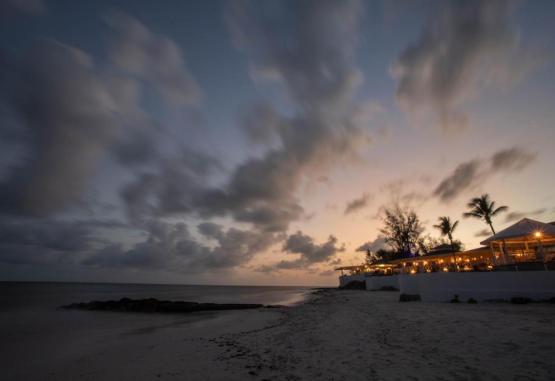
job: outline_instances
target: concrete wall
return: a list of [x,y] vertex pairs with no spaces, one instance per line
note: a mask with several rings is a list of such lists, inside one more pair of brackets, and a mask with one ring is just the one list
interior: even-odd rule
[[378,290],[384,287],[393,287],[399,289],[399,279],[400,275],[391,275],[387,276],[370,276],[366,278],[366,290]]
[[364,282],[366,278],[363,274],[360,274],[356,275],[343,275],[339,277],[339,287],[343,287],[352,281],[362,281]]
[[443,273],[407,274],[399,276],[400,293],[409,294],[419,294],[423,302],[445,302],[450,300],[457,294],[460,301],[466,302],[470,297],[480,301],[501,299],[508,300],[514,297],[526,297],[535,300],[549,299],[555,296],[555,271],[521,271],[519,272],[479,272]]
[[398,280],[400,293],[411,295],[419,295],[420,293],[418,283],[418,274],[413,275],[407,274],[402,274],[397,276],[400,278]]

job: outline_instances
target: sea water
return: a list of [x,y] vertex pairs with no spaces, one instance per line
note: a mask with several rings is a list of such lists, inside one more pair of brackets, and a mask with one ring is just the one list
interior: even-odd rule
[[124,297],[135,298],[155,298],[163,300],[224,303],[253,303],[269,305],[291,305],[302,302],[313,291],[306,287],[209,286],[185,285],[106,284],[96,283],[54,283],[0,282],[0,365],[8,379],[21,378],[18,374],[30,367],[36,369],[47,369],[52,364],[63,363],[71,354],[84,359],[98,348],[120,342],[131,336],[147,337],[154,334],[178,331],[180,335],[189,334],[203,334],[223,325],[234,325],[234,319],[244,319],[247,313],[255,313],[259,310],[236,311],[213,311],[184,314],[157,314],[67,310],[58,308],[63,305],[94,300],[116,300]]

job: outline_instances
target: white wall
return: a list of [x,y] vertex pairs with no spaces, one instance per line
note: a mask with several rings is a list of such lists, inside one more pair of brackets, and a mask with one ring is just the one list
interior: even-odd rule
[[394,287],[399,289],[399,275],[391,275],[387,276],[370,276],[366,278],[366,290],[378,290],[384,287]]
[[339,287],[343,287],[352,281],[362,281],[364,282],[366,278],[363,274],[359,274],[355,275],[343,275],[339,277]]
[[413,274],[400,275],[399,284],[401,293],[410,294],[419,294],[423,302],[445,302],[451,300],[454,295],[458,295],[460,301],[466,302],[470,297],[479,301],[501,299],[508,300],[514,297],[526,297],[535,300],[549,299],[555,296],[555,271],[521,271],[519,272],[475,272],[447,273],[439,272],[435,273]]

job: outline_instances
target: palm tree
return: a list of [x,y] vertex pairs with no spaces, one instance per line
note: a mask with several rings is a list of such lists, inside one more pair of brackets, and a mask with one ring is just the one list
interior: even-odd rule
[[467,205],[471,210],[463,214],[464,217],[473,217],[484,220],[489,226],[494,236],[496,233],[492,224],[492,218],[498,214],[498,213],[506,211],[509,208],[506,206],[495,207],[495,202],[490,200],[489,194],[484,194],[480,197],[477,197],[472,199]]
[[454,251],[453,233],[458,225],[459,221],[458,220],[453,223],[451,222],[450,217],[444,216],[440,217],[439,218],[439,222],[437,225],[433,225],[434,228],[437,228],[442,236],[447,236],[449,240],[451,247],[452,250]]
[[439,217],[439,224],[432,226],[435,228],[439,229],[442,236],[447,236],[450,242],[451,248],[453,252],[453,267],[455,271],[459,270],[456,257],[453,239],[453,233],[458,225],[459,221],[458,220],[453,223],[451,222],[450,217],[444,216]]

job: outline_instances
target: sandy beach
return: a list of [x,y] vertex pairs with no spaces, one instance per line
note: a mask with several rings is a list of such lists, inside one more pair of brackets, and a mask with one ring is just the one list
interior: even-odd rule
[[133,314],[102,312],[74,311],[64,313],[68,320],[89,319],[91,329],[72,332],[69,323],[67,336],[44,338],[42,343],[33,342],[31,334],[26,339],[11,343],[11,351],[2,353],[4,373],[8,380],[150,380],[154,379],[183,380],[476,380],[551,380],[555,378],[555,306],[548,304],[513,305],[509,304],[463,304],[399,303],[397,292],[340,291],[331,289],[322,291],[305,303],[290,308],[194,314],[190,316]]

